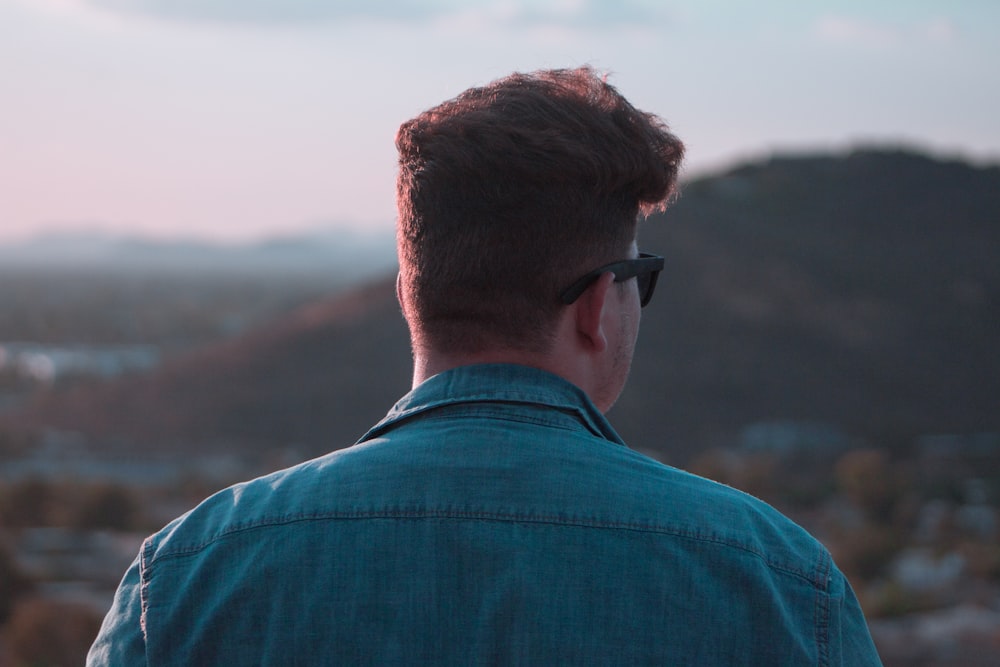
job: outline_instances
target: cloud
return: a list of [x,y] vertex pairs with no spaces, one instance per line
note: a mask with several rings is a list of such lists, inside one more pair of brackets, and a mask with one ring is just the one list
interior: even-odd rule
[[122,27],[126,22],[123,15],[105,11],[95,11],[96,3],[92,3],[88,0],[13,0],[24,8],[37,13],[60,20],[78,21],[100,29],[117,29]]
[[957,38],[958,32],[953,22],[944,18],[936,18],[922,23],[909,25],[895,25],[883,24],[851,17],[827,15],[819,19],[814,30],[822,40],[835,43],[852,44],[880,48],[891,48],[914,42],[943,44],[954,42]]
[[850,17],[828,15],[821,18],[817,23],[816,30],[820,37],[830,42],[862,44],[868,46],[894,46],[902,41],[902,36],[898,29]]
[[947,19],[939,18],[930,21],[921,26],[921,30],[924,36],[930,41],[940,43],[950,43],[956,41],[958,35],[958,31],[954,23]]
[[325,0],[82,0],[93,7],[119,14],[182,21],[264,24],[282,24],[360,18],[383,18],[408,19],[432,16],[439,10],[443,2],[417,2],[413,0],[400,0],[396,2],[353,0],[340,0],[336,2]]
[[363,20],[369,21],[402,22],[472,21],[518,27],[542,27],[556,25],[590,28],[646,25],[665,16],[661,3],[654,0],[546,0],[340,0],[335,2],[328,0],[77,0],[94,8],[120,15],[180,21],[264,25],[276,25]]

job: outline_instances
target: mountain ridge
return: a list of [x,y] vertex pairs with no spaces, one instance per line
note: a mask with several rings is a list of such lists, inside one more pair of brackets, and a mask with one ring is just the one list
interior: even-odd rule
[[268,271],[303,273],[335,270],[369,278],[389,270],[394,261],[392,232],[367,233],[344,227],[320,229],[294,236],[281,236],[237,243],[226,243],[195,239],[156,240],[140,236],[94,232],[76,232],[50,233],[19,241],[0,244],[0,262],[5,268],[38,270],[75,268],[148,272],[152,270],[186,272],[194,269],[202,272],[229,273]]
[[[654,301],[645,311],[629,385],[609,416],[626,441],[665,460],[681,464],[705,448],[738,441],[742,432],[756,424],[781,421],[833,424],[854,438],[870,442],[906,443],[926,433],[1000,431],[1000,274],[994,255],[1000,246],[1000,167],[979,167],[902,150],[858,150],[843,156],[777,156],[689,182],[673,208],[641,225],[640,246],[668,258]],[[409,388],[410,364],[407,334],[395,300],[391,276],[298,311],[294,316],[171,362],[153,373],[44,395],[2,421],[20,428],[54,428],[84,433],[96,449],[134,453],[163,447],[190,454],[214,450],[254,453],[289,446],[308,456],[350,445]]]

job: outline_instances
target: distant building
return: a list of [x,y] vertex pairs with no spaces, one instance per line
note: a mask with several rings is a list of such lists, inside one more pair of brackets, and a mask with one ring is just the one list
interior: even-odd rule
[[149,370],[160,362],[160,350],[154,345],[67,345],[59,346],[25,342],[0,343],[0,371],[8,369],[21,376],[42,383],[48,383],[68,375],[110,377],[129,372]]

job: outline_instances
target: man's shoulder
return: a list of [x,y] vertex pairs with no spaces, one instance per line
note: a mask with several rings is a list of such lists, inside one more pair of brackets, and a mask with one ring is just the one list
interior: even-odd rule
[[148,558],[193,553],[219,540],[238,533],[296,521],[315,513],[308,499],[320,496],[330,477],[325,471],[344,449],[296,465],[226,487],[210,495],[193,508],[173,520],[146,540],[144,551]]
[[618,456],[623,463],[614,469],[609,482],[618,489],[612,502],[621,503],[644,522],[647,529],[699,542],[707,546],[714,545],[720,549],[734,549],[759,558],[773,567],[797,570],[823,568],[830,566],[830,557],[825,547],[802,527],[766,502],[737,489],[660,462],[640,453],[627,449]]
[[806,531],[766,503],[743,492],[662,463],[622,445],[606,441],[590,434],[570,433],[528,443],[516,437],[508,442],[476,442],[465,439],[433,441],[410,434],[367,442],[219,491],[153,536],[147,544],[149,559],[192,553],[239,533],[299,523],[388,517],[403,511],[410,520],[425,514],[439,519],[538,522],[559,531],[559,526],[606,531],[646,532],[652,538],[736,559],[756,559],[770,567],[816,578],[830,565],[827,551]]

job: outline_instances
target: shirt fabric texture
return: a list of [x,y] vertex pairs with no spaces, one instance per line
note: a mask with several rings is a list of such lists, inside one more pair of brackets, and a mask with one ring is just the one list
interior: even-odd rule
[[579,388],[544,371],[511,364],[461,367],[430,378],[407,395],[354,446],[221,491],[146,540],[123,580],[88,658],[88,665],[558,664],[753,665],[880,665],[856,597],[826,550],[804,530],[761,501],[733,489],[662,464],[629,449]]

